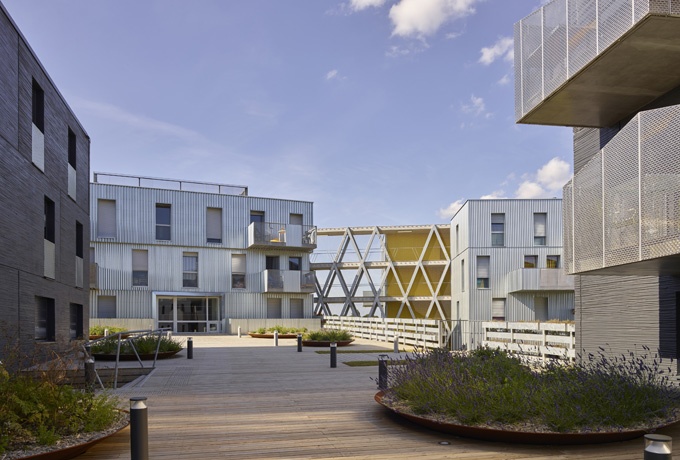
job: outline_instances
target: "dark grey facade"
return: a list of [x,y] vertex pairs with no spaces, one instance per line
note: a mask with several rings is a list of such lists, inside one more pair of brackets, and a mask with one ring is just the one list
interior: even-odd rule
[[10,17],[4,6],[0,3],[0,175],[2,182],[0,197],[0,345],[4,348],[13,337],[18,338],[24,352],[32,352],[35,346],[52,348],[67,344],[72,338],[82,336],[88,324],[88,271],[83,269],[89,265],[86,245],[89,240],[89,200],[88,196],[90,139]]

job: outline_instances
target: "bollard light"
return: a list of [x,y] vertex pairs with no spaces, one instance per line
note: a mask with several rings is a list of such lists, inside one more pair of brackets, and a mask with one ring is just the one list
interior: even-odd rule
[[130,400],[130,434],[131,460],[148,460],[148,416],[146,403],[147,397],[132,397]]
[[302,334],[298,333],[297,336],[297,350],[298,352],[302,352]]
[[337,343],[333,341],[330,345],[330,367],[332,368],[336,368],[337,366]]
[[648,434],[644,436],[645,440],[644,460],[672,460],[672,438],[666,435],[652,434]]
[[278,346],[278,331],[274,331],[274,344],[277,348]]
[[193,359],[193,341],[192,337],[189,337],[187,341],[187,359]]
[[387,365],[388,355],[384,354],[380,354],[378,358],[379,375],[378,378],[378,386],[380,390],[386,390],[388,386],[388,374]]

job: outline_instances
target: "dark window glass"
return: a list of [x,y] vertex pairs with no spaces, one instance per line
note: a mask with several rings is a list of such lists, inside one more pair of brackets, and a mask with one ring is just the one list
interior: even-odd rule
[[46,197],[44,199],[44,239],[49,241],[53,243],[55,242],[55,205],[53,201]]
[[76,170],[76,135],[69,127],[68,132],[68,163]]
[[44,133],[44,91],[37,82],[33,79],[32,86],[32,119],[33,123],[40,131]]
[[156,204],[156,240],[171,240],[171,206],[168,204]]
[[76,222],[76,256],[82,258],[83,258],[84,249],[83,244],[83,226],[80,222]]
[[301,270],[301,257],[289,257],[289,270]]

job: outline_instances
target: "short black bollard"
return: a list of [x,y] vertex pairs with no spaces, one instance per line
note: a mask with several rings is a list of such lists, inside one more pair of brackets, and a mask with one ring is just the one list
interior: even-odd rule
[[297,334],[297,350],[298,352],[302,352],[302,334]]
[[337,366],[337,343],[333,341],[330,345],[330,367],[332,368],[336,368]]
[[130,399],[130,434],[131,460],[148,460],[148,414],[146,403],[147,397],[134,397]]
[[648,434],[644,436],[645,441],[644,460],[672,460],[672,438],[666,435],[652,434]]
[[388,374],[387,363],[388,355],[384,354],[380,354],[378,358],[379,375],[378,376],[378,386],[380,390],[386,390],[388,386]]
[[94,389],[96,379],[95,362],[94,357],[88,356],[85,361],[84,368],[86,389],[91,392],[95,390]]
[[189,337],[187,341],[187,359],[193,359],[193,342],[192,337]]

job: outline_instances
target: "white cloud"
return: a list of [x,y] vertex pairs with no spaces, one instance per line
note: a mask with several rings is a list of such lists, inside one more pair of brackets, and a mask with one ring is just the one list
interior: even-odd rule
[[401,0],[390,8],[389,16],[393,24],[393,35],[405,37],[416,37],[420,38],[434,34],[442,25],[449,21],[461,18],[475,13],[474,5],[481,0]]
[[495,44],[489,47],[483,47],[481,50],[481,56],[478,62],[485,65],[489,65],[498,59],[503,58],[507,61],[512,61],[514,58],[514,41],[512,37],[501,37]]
[[372,7],[380,7],[385,4],[386,0],[350,0],[350,8],[355,11],[360,11]]
[[461,110],[465,113],[473,114],[475,116],[482,116],[487,119],[492,117],[494,115],[492,113],[487,111],[483,98],[474,95],[471,95],[469,103],[463,104],[461,106]]
[[338,75],[338,70],[336,69],[334,69],[328,72],[327,73],[325,77],[326,80],[330,80],[337,77]]
[[572,174],[570,166],[567,162],[557,157],[555,157],[543,166],[533,175],[524,175],[522,182],[515,193],[517,198],[550,198],[561,194],[561,190],[565,183],[571,178]]
[[449,220],[458,212],[465,202],[463,198],[450,203],[446,208],[440,208],[437,213],[439,218],[445,220]]
[[497,83],[502,86],[504,86],[510,83],[510,76],[507,74],[505,74]]
[[481,196],[480,199],[486,200],[495,199],[507,199],[503,190],[497,190],[489,194]]
[[516,198],[526,199],[541,198],[545,198],[546,192],[538,183],[530,181],[524,181],[519,187],[515,193]]

